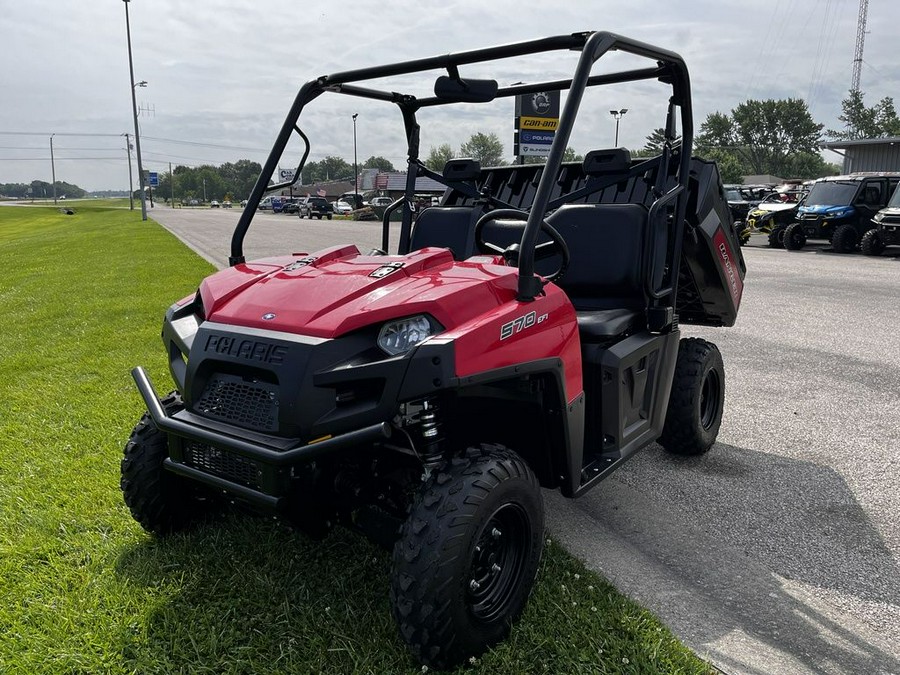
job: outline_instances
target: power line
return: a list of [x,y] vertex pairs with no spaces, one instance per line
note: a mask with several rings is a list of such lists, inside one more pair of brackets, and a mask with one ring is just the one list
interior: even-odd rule
[[188,141],[147,136],[145,135],[143,139],[179,144],[229,150],[239,150],[268,153],[269,149],[252,148],[237,146],[233,146],[205,143],[193,141]]
[[38,136],[48,136],[52,134],[56,136],[107,137],[119,137],[124,136],[124,133],[119,134],[97,133],[85,133],[63,132],[32,132],[10,131],[0,131],[0,135]]

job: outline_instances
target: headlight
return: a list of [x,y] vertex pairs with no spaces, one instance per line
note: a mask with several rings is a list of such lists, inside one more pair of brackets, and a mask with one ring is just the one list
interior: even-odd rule
[[424,314],[388,322],[381,328],[377,340],[378,346],[389,355],[393,356],[405,353],[424,340],[437,332],[440,328]]
[[885,215],[881,212],[877,212],[879,213],[876,213],[872,220],[875,222],[879,223],[883,220],[884,216]]
[[852,213],[854,208],[849,207],[840,210],[831,212],[824,214],[824,218],[829,219],[839,218],[844,217]]

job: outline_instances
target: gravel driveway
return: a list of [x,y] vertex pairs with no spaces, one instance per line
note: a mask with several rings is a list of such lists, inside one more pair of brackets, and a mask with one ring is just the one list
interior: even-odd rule
[[[722,351],[727,373],[726,413],[718,443],[705,458],[668,457],[657,445],[642,453],[587,496],[573,502],[547,491],[550,530],[573,552],[659,616],[692,648],[729,673],[900,673],[900,379],[900,256],[837,255],[814,245],[796,253],[765,248],[763,237],[755,237],[744,250],[749,272],[737,327],[728,330],[686,328],[683,333],[715,340]],[[248,258],[352,242],[364,250],[381,245],[378,223],[302,220],[293,216],[265,214],[255,219],[245,246]],[[238,212],[157,208],[150,214],[215,265],[224,266]]]

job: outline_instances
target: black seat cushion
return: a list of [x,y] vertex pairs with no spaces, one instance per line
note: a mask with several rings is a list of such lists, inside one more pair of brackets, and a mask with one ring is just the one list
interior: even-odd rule
[[622,309],[594,310],[576,310],[576,314],[580,337],[583,343],[603,342],[622,335],[642,326],[643,313],[641,311],[621,308]]
[[416,250],[430,246],[435,247],[449,248],[456,260],[464,260],[475,254],[474,230],[477,220],[483,213],[482,207],[460,206],[434,206],[426,209],[420,213],[413,228],[410,243],[410,250]]
[[564,205],[546,219],[564,238],[571,253],[568,270],[558,283],[566,292],[577,309],[644,309],[647,303],[644,289],[643,254],[648,212],[645,207],[635,204],[601,204],[597,205]]

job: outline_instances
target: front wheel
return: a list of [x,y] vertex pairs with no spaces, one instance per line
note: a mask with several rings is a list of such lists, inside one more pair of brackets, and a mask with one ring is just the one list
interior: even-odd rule
[[716,440],[721,423],[724,408],[725,380],[724,368],[721,355],[715,344],[699,338],[685,338],[680,341],[676,365],[664,427],[658,442],[667,450],[679,455],[696,455],[706,453]]
[[806,243],[806,236],[800,223],[791,223],[785,230],[783,238],[784,247],[789,250],[801,250]]
[[858,234],[855,227],[852,224],[846,223],[837,228],[834,232],[832,239],[832,246],[834,251],[838,253],[849,253],[855,251],[858,241]]
[[416,657],[427,666],[446,669],[478,654],[505,638],[524,608],[535,579],[542,552],[544,515],[539,483],[524,459],[502,446],[484,444],[470,449],[444,464],[420,487],[394,549],[391,594],[392,610],[403,637]]
[[[155,426],[149,415],[145,413],[133,430],[124,450],[124,457],[121,462],[120,485],[124,499],[134,518],[145,530],[157,535],[163,535],[184,529],[196,519],[200,510],[200,502],[194,498],[192,486],[184,479],[166,470],[163,464],[168,455],[168,437]],[[173,391],[160,402],[167,414],[172,415],[184,408],[180,394]]]
[[768,236],[768,243],[769,247],[779,249],[784,248],[784,239],[786,226],[782,225],[777,225],[773,227]]
[[880,255],[883,251],[885,247],[878,235],[878,231],[874,229],[868,231],[863,235],[860,246],[861,247],[861,251],[864,255],[873,256]]

